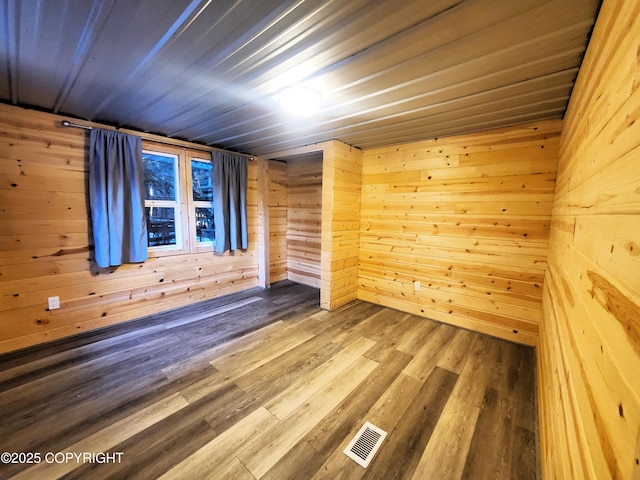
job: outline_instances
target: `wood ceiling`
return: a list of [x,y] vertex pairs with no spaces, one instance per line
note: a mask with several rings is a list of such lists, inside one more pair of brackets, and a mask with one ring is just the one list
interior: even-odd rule
[[[600,3],[594,0],[347,0],[57,0],[37,1],[3,0],[0,13],[0,99],[6,102],[262,156],[333,138],[365,149],[563,116]],[[282,87],[306,82],[323,93],[322,111],[310,117],[291,117],[278,109],[277,94]]]

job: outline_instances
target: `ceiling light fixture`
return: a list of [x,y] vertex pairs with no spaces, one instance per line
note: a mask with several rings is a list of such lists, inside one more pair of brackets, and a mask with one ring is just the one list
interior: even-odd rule
[[288,86],[279,91],[279,103],[281,108],[285,111],[291,114],[301,116],[307,116],[317,112],[320,108],[322,101],[322,95],[316,90],[306,86],[299,85],[295,86]]

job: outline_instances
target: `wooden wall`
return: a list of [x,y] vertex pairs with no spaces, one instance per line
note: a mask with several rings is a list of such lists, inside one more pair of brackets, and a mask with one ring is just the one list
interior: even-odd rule
[[640,2],[605,0],[598,19],[569,104],[562,137],[556,195],[553,210],[549,260],[544,289],[543,311],[538,358],[538,373],[542,460],[543,472],[546,478],[640,479],[640,120]]
[[320,288],[320,268],[321,256],[320,252],[322,199],[322,151],[317,151],[276,159],[268,160],[268,169],[265,173],[268,179],[269,237],[269,284],[286,279],[314,287]]
[[[233,256],[215,257],[212,252],[154,258],[143,264],[101,269],[93,263],[87,190],[88,174],[88,133],[83,130],[56,126],[63,117],[0,104],[0,352],[5,352],[169,309],[207,298],[257,286],[256,231],[257,223],[256,162],[249,163],[249,194],[250,250]],[[62,309],[47,311],[48,296],[59,296]]]
[[[358,298],[526,344],[535,345],[541,316],[541,296],[548,244],[549,225],[555,182],[561,121],[548,121],[476,134],[451,137],[365,151],[363,161],[360,245],[360,268]],[[420,291],[414,289],[414,281],[420,282]]]
[[[293,158],[289,164],[294,165],[296,158],[322,158],[321,176],[320,275],[320,306],[330,311],[357,298],[357,290],[359,255],[360,201],[362,170],[362,151],[339,141],[333,140],[273,153],[271,158],[278,159]],[[306,169],[312,178],[316,178],[320,167],[315,159]],[[297,176],[296,167],[292,166],[292,179]],[[317,191],[317,178],[313,182],[313,190]],[[312,209],[317,213],[315,200]],[[317,234],[316,227],[313,227],[313,235]],[[315,218],[316,213],[311,216]]]
[[362,169],[362,151],[338,141],[327,142],[323,150],[323,173],[322,186],[321,293],[320,306],[331,311],[357,298],[357,289],[359,256],[360,204]]
[[291,158],[287,163],[287,230],[286,235],[287,257],[287,273],[288,279],[303,284],[319,288],[320,284],[322,209],[322,166],[323,156],[322,152],[312,152]]
[[269,255],[270,283],[273,283],[287,279],[287,189],[287,164],[281,161],[269,160],[268,174],[269,194]]

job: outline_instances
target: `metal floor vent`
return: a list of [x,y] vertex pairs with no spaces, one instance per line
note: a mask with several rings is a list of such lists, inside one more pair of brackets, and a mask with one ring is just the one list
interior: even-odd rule
[[387,432],[384,431],[368,422],[365,422],[354,438],[348,444],[344,451],[347,456],[366,469],[387,435]]

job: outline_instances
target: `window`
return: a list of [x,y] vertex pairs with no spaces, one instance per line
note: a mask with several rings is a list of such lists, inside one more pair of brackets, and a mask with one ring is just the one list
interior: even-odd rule
[[203,152],[177,147],[156,144],[147,141],[143,143],[144,178],[145,184],[145,205],[147,214],[148,244],[151,253],[156,256],[198,252],[212,249],[215,242],[213,208],[212,165],[210,156]]
[[178,156],[159,152],[143,152],[145,191],[145,204],[147,216],[148,247],[165,247],[182,248],[182,237],[180,228],[179,181]]
[[213,201],[212,174],[212,165],[210,160],[198,159],[191,159],[191,166],[192,190],[192,205],[193,210],[192,214],[195,219],[195,238],[198,245],[206,244],[213,245],[215,241],[214,226]]

